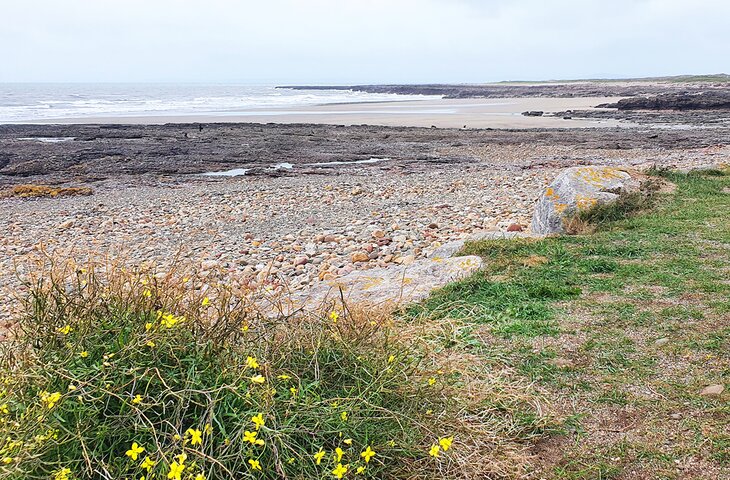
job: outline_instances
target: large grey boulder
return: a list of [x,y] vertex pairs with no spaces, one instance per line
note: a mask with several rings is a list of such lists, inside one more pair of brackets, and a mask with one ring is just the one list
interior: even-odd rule
[[543,193],[538,201],[533,217],[531,229],[533,233],[546,235],[565,233],[565,221],[579,212],[588,210],[598,205],[614,202],[622,195],[641,191],[641,182],[626,171],[616,168],[604,166],[583,166],[569,168],[559,174]]

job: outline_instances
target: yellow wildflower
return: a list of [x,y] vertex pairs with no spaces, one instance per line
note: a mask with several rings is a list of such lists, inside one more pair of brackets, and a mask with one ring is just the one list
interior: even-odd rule
[[56,471],[53,477],[54,480],[68,480],[68,476],[71,474],[71,470],[68,468],[63,468],[63,469]]
[[77,389],[77,387],[73,384],[69,384],[68,387],[68,391],[73,391]]
[[153,297],[152,296],[152,292],[148,289],[147,289],[143,291],[143,296],[147,298]]
[[212,434],[213,430],[212,426],[209,424],[205,424],[204,429],[203,428],[204,433],[208,434],[208,435]]
[[336,461],[339,462],[340,462],[344,454],[344,452],[341,448],[337,447],[335,450],[336,456]]
[[257,361],[254,357],[248,356],[246,360],[246,366],[250,368],[255,369],[259,368],[259,365]]
[[9,414],[9,409],[7,404],[3,404],[1,405],[0,406],[0,413],[5,414]]
[[191,445],[201,445],[202,443],[202,433],[200,430],[196,429],[189,429],[186,431],[186,435],[190,435],[190,441]]
[[395,355],[390,355],[388,359],[388,363],[393,363],[395,360]]
[[263,418],[263,414],[259,413],[258,415],[252,417],[251,420],[255,425],[257,430],[261,427],[265,425],[265,422]]
[[40,394],[41,401],[45,403],[48,409],[52,409],[59,401],[61,397],[60,392],[50,393],[46,391],[42,391]]
[[89,355],[88,351],[83,351],[78,355],[83,358],[87,358]]
[[183,464],[187,459],[187,455],[186,453],[182,453],[178,455],[174,458],[181,464]]
[[281,380],[287,380],[292,378],[290,376],[285,374],[282,374],[277,376],[277,378]]
[[7,465],[8,464],[12,463],[13,459],[12,457],[5,457],[2,459],[2,463]]
[[202,306],[205,307],[209,305],[210,304],[210,300],[208,296],[204,297],[201,303]]
[[343,442],[344,443],[349,446],[352,445],[353,440],[350,438],[346,438],[348,439],[344,439]]
[[440,438],[439,443],[444,452],[448,451],[452,444],[454,437],[452,436],[453,437]]
[[143,400],[141,395],[137,394],[132,400],[131,403],[137,405],[141,403],[142,403]]
[[181,319],[183,317],[176,317],[173,315],[169,313],[162,315],[161,322],[162,325],[167,328],[171,328],[175,326]]
[[139,454],[143,453],[145,451],[144,447],[140,446],[137,442],[133,442],[130,449],[126,452],[126,455],[132,459],[135,462],[138,458]]
[[254,444],[256,443],[256,437],[258,432],[254,431],[255,432],[251,432],[246,430],[244,433],[244,441],[248,441],[249,443]]
[[316,465],[320,465],[321,462],[326,453],[324,450],[320,449],[318,452],[313,455],[316,462]]
[[342,421],[347,421],[348,419],[348,413],[346,411],[342,411],[340,415]]
[[265,377],[259,374],[252,376],[250,380],[251,380],[252,383],[261,384],[265,383]]
[[430,449],[429,451],[429,455],[435,458],[439,456],[440,448],[438,445],[434,444],[433,444]]
[[150,348],[154,348],[156,345],[154,341],[150,340],[146,342],[146,346]]
[[195,480],[206,480],[204,475],[202,473],[198,473],[195,477]]
[[338,463],[336,467],[332,472],[333,475],[338,479],[342,479],[345,474],[346,474],[348,470],[348,466],[344,466],[340,463]]
[[291,395],[294,396],[297,394],[297,389],[295,387],[291,387],[290,390]]
[[361,466],[357,468],[356,473],[358,474],[362,474],[366,469],[366,467],[362,466]]
[[170,470],[168,474],[168,480],[181,480],[181,476],[186,467],[184,465],[177,462],[173,462],[170,466]]
[[431,386],[435,385],[436,381],[436,379],[432,377],[428,379],[428,385]]
[[148,331],[152,329],[153,328],[153,324],[152,322],[149,322],[145,323],[145,330]]
[[259,460],[249,459],[248,462],[250,465],[252,470],[262,470]]
[[140,468],[147,470],[149,473],[154,466],[156,462],[152,461],[150,457],[146,457],[144,461],[141,463]]
[[68,335],[72,330],[72,328],[70,325],[66,324],[65,326],[57,329],[57,333],[58,332],[64,335]]
[[337,322],[339,318],[339,314],[335,311],[333,311],[329,314],[329,318],[334,322],[332,323],[337,323]]
[[361,453],[361,457],[364,459],[365,463],[368,463],[372,457],[376,455],[376,452],[369,446],[367,446],[366,450]]

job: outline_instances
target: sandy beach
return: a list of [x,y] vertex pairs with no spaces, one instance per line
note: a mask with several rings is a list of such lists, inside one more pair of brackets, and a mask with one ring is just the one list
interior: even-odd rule
[[[454,128],[500,128],[504,129],[531,128],[567,128],[614,127],[623,124],[615,120],[607,119],[575,118],[567,119],[550,114],[572,110],[593,110],[596,105],[618,100],[615,97],[541,98],[519,97],[503,98],[446,99],[426,97],[422,100],[316,105],[298,107],[255,109],[199,115],[92,116],[81,118],[62,118],[37,121],[30,123],[75,124],[133,124],[198,123],[235,123],[250,122],[257,123],[367,125]],[[543,111],[547,115],[539,117],[521,115],[527,111]]]

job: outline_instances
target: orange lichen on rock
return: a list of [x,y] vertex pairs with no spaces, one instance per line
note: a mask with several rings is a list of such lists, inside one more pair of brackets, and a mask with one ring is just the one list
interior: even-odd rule
[[609,180],[625,178],[626,175],[618,169],[609,167],[599,168],[589,168],[586,167],[577,169],[576,176],[586,182],[597,187],[603,186],[605,182]]
[[583,195],[578,194],[575,198],[576,205],[578,209],[582,211],[589,210],[597,204],[598,200],[595,198]]

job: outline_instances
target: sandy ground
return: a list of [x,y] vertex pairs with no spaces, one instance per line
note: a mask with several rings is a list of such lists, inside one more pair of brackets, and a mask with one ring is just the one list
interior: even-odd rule
[[533,128],[578,128],[619,126],[620,122],[609,119],[564,119],[560,116],[527,117],[520,114],[526,111],[562,112],[568,110],[592,110],[595,105],[617,101],[617,97],[583,97],[579,98],[500,98],[478,99],[447,99],[429,98],[413,101],[336,104],[274,109],[254,109],[205,115],[127,116],[72,118],[39,121],[33,123],[86,124],[155,124],[197,122],[203,123],[226,122],[333,124],[348,125],[367,125],[457,128],[512,128],[516,129]]

